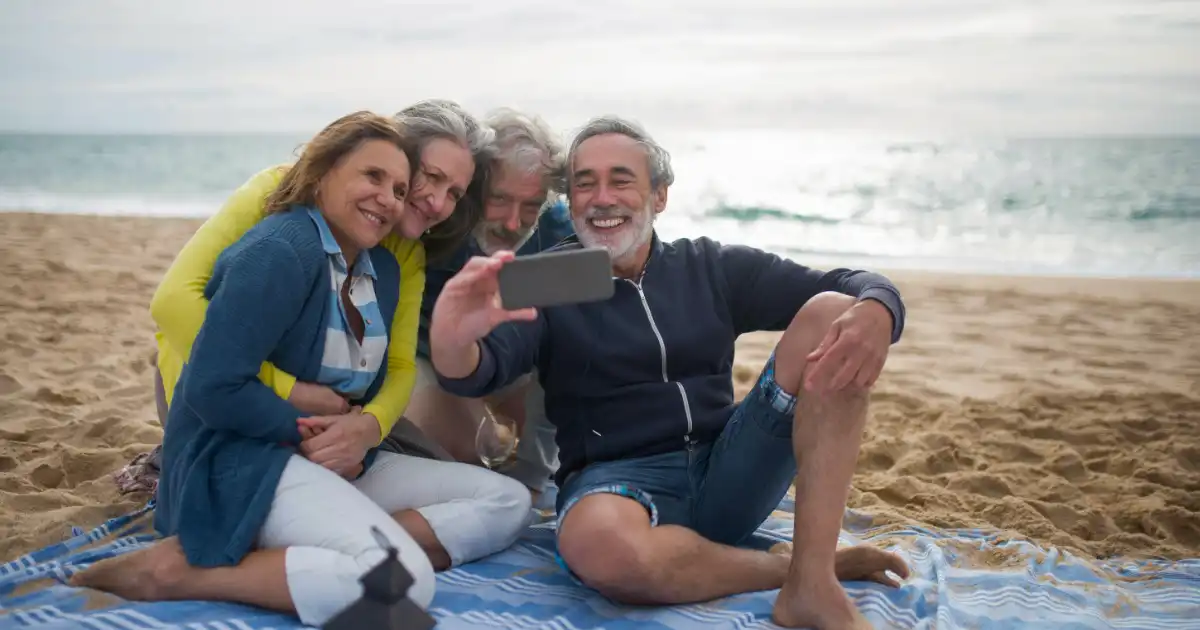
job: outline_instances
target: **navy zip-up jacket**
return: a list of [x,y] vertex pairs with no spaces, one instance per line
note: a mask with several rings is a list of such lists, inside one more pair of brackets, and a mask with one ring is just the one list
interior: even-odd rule
[[[685,448],[690,440],[702,444],[718,437],[735,409],[731,376],[735,341],[744,332],[785,330],[801,307],[817,293],[832,291],[881,302],[893,314],[893,343],[900,339],[906,311],[897,289],[887,278],[874,273],[841,269],[821,272],[751,247],[721,244],[708,238],[682,239],[664,245],[655,234],[649,259],[639,282],[614,278],[615,294],[607,301],[541,309],[535,321],[502,324],[480,342],[481,362],[473,374],[461,379],[438,378],[447,391],[464,397],[481,397],[507,385],[536,366],[544,390],[547,418],[556,426],[561,465],[555,480],[560,484],[573,472],[595,462],[652,455]],[[574,236],[553,249],[582,248]]]

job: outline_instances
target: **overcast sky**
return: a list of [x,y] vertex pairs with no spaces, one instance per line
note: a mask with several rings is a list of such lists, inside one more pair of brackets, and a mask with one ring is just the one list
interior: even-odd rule
[[0,13],[0,129],[48,131],[312,131],[347,111],[366,108],[388,113],[421,97],[451,97],[478,111],[502,104],[537,110],[560,129],[580,124],[588,115],[612,111],[671,128],[789,127],[811,129],[863,129],[910,134],[1100,135],[1200,133],[1200,2],[1193,0],[778,0],[589,0],[432,0],[428,1],[316,0],[1,0]]

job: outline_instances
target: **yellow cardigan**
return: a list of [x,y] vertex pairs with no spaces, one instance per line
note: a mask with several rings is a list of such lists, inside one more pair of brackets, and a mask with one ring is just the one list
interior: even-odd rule
[[[208,302],[203,293],[219,255],[265,217],[266,198],[277,187],[288,167],[276,166],[259,172],[234,192],[221,209],[203,224],[185,245],[165,274],[151,301],[150,312],[157,326],[158,368],[162,376],[168,404],[173,396],[175,386],[205,317]],[[419,315],[425,280],[425,252],[422,243],[390,234],[381,244],[397,258],[401,271],[399,303],[390,329],[385,379],[376,395],[362,410],[378,419],[383,440],[407,407],[416,377],[415,360]],[[265,362],[259,375],[260,380],[286,401],[297,378]]]

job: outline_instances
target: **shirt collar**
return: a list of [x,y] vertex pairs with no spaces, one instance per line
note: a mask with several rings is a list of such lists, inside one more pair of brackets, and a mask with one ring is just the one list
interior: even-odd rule
[[[331,229],[321,213],[317,209],[307,206],[303,208],[317,227],[324,252],[338,263],[342,270],[346,271],[346,262],[344,254],[333,235]],[[366,275],[373,279],[377,278],[368,250],[362,250],[357,258],[352,274],[353,276]]]

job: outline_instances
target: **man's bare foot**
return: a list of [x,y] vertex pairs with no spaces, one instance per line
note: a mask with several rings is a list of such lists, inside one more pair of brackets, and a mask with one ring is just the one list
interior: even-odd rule
[[177,538],[171,536],[149,547],[120,556],[101,561],[72,576],[69,581],[71,586],[91,588],[111,593],[127,600],[148,601],[158,601],[176,598],[176,594],[191,570]]
[[911,573],[901,556],[867,545],[861,545],[837,550],[835,557],[835,575],[839,581],[873,581],[884,585],[899,588],[900,582],[888,575],[889,571],[899,576],[901,580],[907,579]]
[[780,591],[773,608],[772,619],[778,625],[791,628],[812,628],[816,630],[871,630],[872,626],[858,610],[836,579],[829,579],[801,584],[786,583]]
[[[910,572],[904,560],[898,555],[867,545],[859,545],[837,550],[835,557],[835,575],[839,581],[871,581],[893,587],[900,587],[900,582],[888,575],[888,571],[900,576],[901,580],[909,578]],[[791,557],[793,548],[791,543],[783,542],[773,545],[770,549],[770,553]]]

